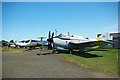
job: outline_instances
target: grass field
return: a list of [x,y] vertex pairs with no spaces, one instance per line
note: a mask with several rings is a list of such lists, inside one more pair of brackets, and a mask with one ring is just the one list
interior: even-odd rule
[[3,47],[1,48],[2,52],[12,52],[12,53],[16,52],[20,52],[26,50],[23,48],[18,49],[16,48],[11,48]]
[[97,50],[91,51],[87,53],[85,53],[73,52],[73,55],[62,53],[63,54],[59,54],[63,56],[67,59],[65,60],[69,62],[74,62],[78,64],[82,67],[87,68],[89,68],[96,71],[105,73],[110,75],[114,75],[117,76],[118,74],[118,55],[117,57],[118,53],[118,49],[99,49],[101,50]]
[[[2,52],[6,52],[10,53],[13,52],[11,53],[24,51],[26,50],[29,50],[31,48],[24,49],[26,48],[12,48],[8,47],[10,48],[6,47],[0,47],[0,49]],[[42,50],[47,50],[47,46],[44,46]],[[33,50],[34,50],[34,49],[33,48]]]

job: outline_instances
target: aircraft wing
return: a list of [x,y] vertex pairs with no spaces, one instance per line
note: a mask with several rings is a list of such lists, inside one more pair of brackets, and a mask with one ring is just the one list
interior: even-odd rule
[[71,45],[79,47],[93,47],[99,45],[107,44],[111,44],[112,43],[108,41],[104,41],[100,40],[101,41],[87,41],[75,42],[69,42]]

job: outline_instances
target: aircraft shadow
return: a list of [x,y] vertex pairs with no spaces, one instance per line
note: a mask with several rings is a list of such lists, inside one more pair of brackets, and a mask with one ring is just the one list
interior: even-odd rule
[[52,53],[37,53],[38,56],[43,55],[47,55]]
[[[88,52],[82,53],[78,51],[73,51],[72,55],[74,55],[86,58],[91,58],[100,57],[104,57],[102,56],[101,56],[94,54]],[[63,53],[70,54],[66,51],[58,51],[58,53],[62,54]]]
[[91,58],[100,57],[104,57],[102,56],[101,56],[87,52],[83,53],[78,52],[80,51],[75,52],[77,51],[73,52],[73,55],[80,56],[86,58]]

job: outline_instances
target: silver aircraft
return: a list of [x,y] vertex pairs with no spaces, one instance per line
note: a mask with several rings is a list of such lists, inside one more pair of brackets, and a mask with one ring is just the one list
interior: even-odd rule
[[48,44],[48,42],[47,41],[43,41],[30,39],[31,40],[23,40],[15,43],[16,47],[20,48],[21,47],[34,47],[41,46],[42,49],[43,46],[47,46]]
[[19,41],[15,43],[17,47],[31,47],[35,46],[40,45],[40,41],[36,40],[29,39],[31,40],[25,40]]
[[88,51],[92,49],[97,48],[101,45],[106,45],[111,43],[111,42],[103,40],[100,40],[100,36],[99,36],[95,39],[87,38],[89,37],[79,36],[74,35],[66,34],[68,35],[64,34],[61,34],[57,36],[54,37],[54,33],[52,33],[52,36],[49,30],[49,35],[47,40],[48,42],[48,49],[53,49],[53,51],[55,51],[61,49],[67,49],[69,52],[71,54],[73,50],[80,50],[78,51],[83,52]]

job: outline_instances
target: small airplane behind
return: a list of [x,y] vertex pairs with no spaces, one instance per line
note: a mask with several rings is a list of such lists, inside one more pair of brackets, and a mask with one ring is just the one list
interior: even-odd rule
[[48,45],[47,42],[47,41],[34,40],[30,39],[31,40],[23,40],[15,43],[17,47],[32,47],[43,46],[46,45],[44,46]]
[[64,49],[68,49],[70,54],[71,54],[73,50],[79,50],[80,52],[84,52],[90,50],[94,48],[98,48],[97,47],[104,44],[105,45],[106,43],[106,45],[111,43],[111,42],[103,40],[100,39],[100,36],[99,36],[95,39],[90,38],[82,36],[70,35],[71,34],[65,35],[67,34],[61,34],[57,36],[54,37],[54,33],[52,33],[52,36],[49,30],[48,40],[47,38],[48,44],[48,49],[53,49],[53,52],[57,51],[55,50]]
[[30,47],[35,46],[39,44],[39,41],[30,39],[31,40],[25,40],[19,41],[15,43],[17,47]]

